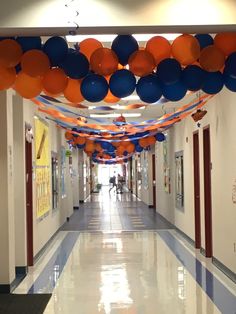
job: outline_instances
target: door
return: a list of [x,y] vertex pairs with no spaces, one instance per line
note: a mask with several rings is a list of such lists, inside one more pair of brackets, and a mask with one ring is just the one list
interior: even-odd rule
[[199,161],[199,135],[198,131],[193,134],[193,159],[194,179],[194,202],[195,222],[195,247],[199,249],[201,248],[201,230],[200,209],[200,182]]
[[33,266],[33,204],[32,199],[33,201],[32,194],[32,143],[25,141],[25,151],[26,173],[26,220],[27,226],[26,230],[27,242],[27,262],[28,266]]
[[153,208],[156,209],[156,167],[155,158],[155,154],[152,154],[152,172],[153,188]]
[[211,166],[210,145],[210,129],[211,128],[207,127],[203,130],[203,156],[204,162],[203,160],[204,166],[204,203],[205,211],[204,209],[205,219],[205,245],[206,257],[212,257],[212,211],[211,190]]

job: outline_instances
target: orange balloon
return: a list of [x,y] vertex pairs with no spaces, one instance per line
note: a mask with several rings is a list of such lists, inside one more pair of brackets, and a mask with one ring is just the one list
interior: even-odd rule
[[112,94],[110,90],[108,90],[108,92],[106,96],[103,100],[104,102],[109,103],[116,103],[121,99],[119,98],[118,98]]
[[92,70],[96,73],[102,75],[109,75],[113,73],[117,70],[118,66],[118,59],[114,51],[108,48],[97,48],[99,49],[95,50],[91,56],[90,61],[90,65]]
[[141,138],[139,141],[139,145],[144,148],[148,146],[149,146],[148,138]]
[[10,88],[14,83],[16,79],[16,73],[15,68],[8,68],[0,67],[0,90],[2,90]]
[[44,89],[48,92],[52,94],[58,94],[62,93],[65,89],[67,85],[68,81],[68,78],[62,69],[56,68],[52,68],[54,69],[50,69],[44,76],[42,82]]
[[95,147],[94,143],[86,143],[86,144],[85,148],[86,152],[92,152],[93,153],[95,149]]
[[43,88],[43,90],[42,90],[45,95],[55,98],[60,96],[62,94],[60,93],[54,94],[49,92]]
[[112,142],[111,144],[115,147],[119,147],[120,146],[120,142]]
[[200,46],[198,41],[194,36],[187,34],[183,34],[175,39],[172,44],[172,49],[171,49],[173,57],[177,59],[182,65],[189,65],[196,61],[199,58],[200,54]]
[[148,41],[146,45],[146,50],[152,54],[155,60],[156,65],[166,58],[170,58],[171,54],[171,45],[167,39],[161,36],[155,36],[148,40]]
[[21,71],[17,76],[16,79],[14,86],[15,90],[24,98],[29,99],[33,98],[37,96],[41,93],[42,89],[42,84],[40,76],[35,78],[30,76]]
[[154,70],[155,66],[155,62],[154,58],[151,53],[146,50],[137,50],[139,51],[135,51],[130,57],[128,62],[129,66],[129,70],[135,75],[140,76],[144,76],[149,74]]
[[68,140],[72,140],[73,138],[73,134],[67,131],[65,133],[65,138]]
[[21,60],[21,65],[22,71],[28,75],[33,77],[42,76],[50,69],[50,62],[48,57],[45,53],[41,51],[36,49],[32,49],[24,53]]
[[117,155],[119,156],[123,156],[124,151],[125,153],[126,148],[124,146],[120,145],[117,149]]
[[236,50],[236,33],[232,32],[228,32],[224,33],[219,33],[215,36],[214,41],[214,45],[218,48],[227,56],[233,52],[235,52]]
[[84,100],[83,96],[82,96],[80,88],[82,80],[78,80],[69,78],[67,86],[64,91],[64,95],[67,100],[73,103],[78,103]]
[[84,54],[87,58],[89,60],[94,51],[98,49],[103,47],[102,43],[97,40],[93,38],[87,38],[79,43],[79,51]]
[[102,152],[103,150],[102,146],[98,143],[96,143],[95,146],[95,150],[99,152]]
[[150,145],[154,145],[156,142],[156,138],[153,136],[151,136],[147,138],[149,146]]
[[200,59],[200,64],[203,69],[210,72],[215,72],[219,70],[223,67],[225,62],[225,58],[224,54],[220,49],[213,45],[205,47],[201,52]]
[[76,143],[80,145],[84,145],[86,141],[87,140],[83,137],[78,136],[76,139]]
[[0,66],[7,67],[13,67],[17,65],[19,63],[23,52],[21,47],[15,40],[11,39],[5,39],[1,41],[0,42]]
[[132,143],[128,143],[130,144],[126,147],[126,151],[129,153],[130,153],[134,152],[135,148],[135,145]]

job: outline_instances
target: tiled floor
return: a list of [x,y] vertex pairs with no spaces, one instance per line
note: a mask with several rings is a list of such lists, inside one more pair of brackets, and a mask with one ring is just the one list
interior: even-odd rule
[[115,193],[110,196],[103,193],[92,197],[73,216],[69,223],[65,224],[46,252],[19,287],[15,291],[15,293],[37,293],[52,292],[52,297],[45,311],[46,314],[185,314],[214,314],[219,313],[236,314],[236,285],[213,266],[209,259],[205,258],[174,230],[150,209],[136,199],[132,201],[129,194],[118,195],[117,202]]
[[92,231],[105,230],[109,231],[110,230],[140,230],[145,229],[145,230],[168,229],[173,228],[169,223],[165,221],[152,209],[140,201],[134,196],[129,193],[117,194],[114,192],[109,193],[105,187],[99,194],[93,194],[85,203],[81,204],[79,210],[75,211],[75,212],[70,219],[70,221],[64,224],[61,230],[68,231],[82,231],[87,230]]

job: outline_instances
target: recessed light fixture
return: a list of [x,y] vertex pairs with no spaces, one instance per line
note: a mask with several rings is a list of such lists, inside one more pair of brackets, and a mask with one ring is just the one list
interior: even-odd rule
[[[116,118],[120,116],[120,114],[116,113],[111,113],[107,114],[90,114],[90,117],[93,118]],[[126,118],[131,118],[140,117],[141,115],[141,113],[123,113],[122,115]]]
[[[68,42],[80,42],[85,39],[89,38],[93,38],[98,40],[102,42],[111,42],[116,38],[118,34],[91,34],[93,35],[87,34],[89,35],[76,35],[72,36],[70,35],[66,36],[67,43]],[[158,35],[159,36],[165,37],[168,40],[172,41],[181,34],[177,33],[173,34],[175,33],[167,34],[134,34],[133,35],[136,39],[136,40],[141,42],[144,41],[144,42],[149,40],[151,38]]]

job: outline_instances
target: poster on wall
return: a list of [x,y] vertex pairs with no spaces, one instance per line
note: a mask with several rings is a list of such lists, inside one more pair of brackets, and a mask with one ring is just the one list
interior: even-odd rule
[[168,149],[167,136],[166,139],[163,143],[163,166],[164,184],[164,188],[165,192],[170,194],[171,192],[170,175],[170,168],[168,164]]
[[184,210],[184,183],[183,164],[183,151],[181,151],[175,153],[175,182],[176,200],[176,208],[183,210]]
[[42,218],[50,209],[51,194],[50,177],[50,165],[51,159],[50,161],[49,142],[49,129],[47,124],[42,120],[35,116],[35,170],[36,192],[36,214],[37,218]]
[[61,149],[61,197],[64,198],[66,197],[65,180],[66,166],[66,152],[65,147],[62,146]]

